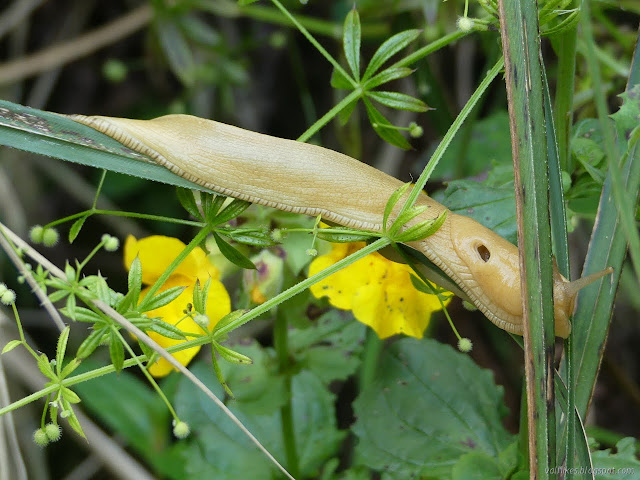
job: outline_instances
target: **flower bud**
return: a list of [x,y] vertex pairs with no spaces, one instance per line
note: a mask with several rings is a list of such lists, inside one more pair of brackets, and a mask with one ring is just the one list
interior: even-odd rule
[[185,422],[181,421],[174,421],[173,432],[176,438],[181,439],[183,439],[187,437],[190,433],[190,429],[189,425]]

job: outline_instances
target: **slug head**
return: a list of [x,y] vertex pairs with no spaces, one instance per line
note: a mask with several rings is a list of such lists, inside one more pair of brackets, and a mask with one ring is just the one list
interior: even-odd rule
[[[451,241],[459,259],[468,269],[471,279],[460,278],[469,286],[469,295],[488,318],[501,328],[516,334],[523,334],[521,280],[518,248],[495,233],[470,218],[452,214],[450,218],[451,224]],[[569,281],[558,272],[554,261],[553,290],[554,300],[555,334],[566,339],[572,330],[569,318],[572,313],[576,294],[580,289],[612,271],[611,268],[572,282]]]

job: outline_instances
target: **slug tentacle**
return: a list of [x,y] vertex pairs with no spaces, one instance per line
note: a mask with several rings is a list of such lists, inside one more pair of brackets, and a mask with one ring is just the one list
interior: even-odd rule
[[[323,217],[328,221],[353,228],[381,232],[386,202],[403,182],[345,155],[317,146],[260,134],[217,122],[186,115],[170,115],[150,120],[142,120],[74,115],[72,119],[95,129],[113,138],[129,148],[148,157],[182,177],[224,195],[291,212]],[[408,242],[409,246],[421,252],[448,276],[467,297],[497,326],[513,333],[522,334],[522,298],[518,251],[516,247],[485,227],[469,218],[449,212],[441,228],[432,235],[420,241]],[[608,272],[604,272],[570,283],[554,269],[554,289],[556,334],[565,338],[571,332],[569,320],[577,290]],[[428,207],[407,226],[438,217],[446,208],[423,193],[415,204]]]

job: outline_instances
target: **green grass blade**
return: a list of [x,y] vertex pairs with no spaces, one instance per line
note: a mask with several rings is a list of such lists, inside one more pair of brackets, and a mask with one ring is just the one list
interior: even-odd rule
[[549,218],[547,140],[545,130],[545,115],[537,4],[535,0],[510,1],[502,0],[500,4],[500,18],[510,119],[514,161],[516,200],[518,215],[518,241],[521,254],[521,276],[524,280],[525,299],[524,304],[524,327],[528,407],[529,457],[532,478],[547,479],[555,464],[555,420],[554,405],[546,400],[554,395],[553,383],[548,380],[554,372],[547,367],[552,364],[551,354],[554,343],[554,314],[552,296],[551,228]]
[[0,144],[30,152],[69,161],[80,164],[135,176],[150,180],[188,188],[209,191],[203,187],[188,181],[174,174],[165,168],[156,164],[149,158],[131,150],[109,137],[87,126],[78,123],[64,116],[0,100]]

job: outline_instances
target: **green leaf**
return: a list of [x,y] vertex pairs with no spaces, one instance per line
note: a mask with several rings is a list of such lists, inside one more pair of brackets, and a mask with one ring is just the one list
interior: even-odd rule
[[369,79],[372,75],[376,73],[381,66],[395,54],[417,39],[420,34],[420,30],[413,29],[397,33],[385,41],[374,54],[369,63],[362,78],[363,82]]
[[330,84],[333,88],[347,90],[353,90],[353,82],[343,74],[340,70],[334,69],[330,80]]
[[410,183],[405,183],[400,187],[393,192],[386,204],[383,216],[383,229],[386,230],[388,222],[389,217],[393,210],[396,205],[400,199],[407,191],[411,185]]
[[[170,423],[170,414],[161,398],[145,382],[125,369],[118,375],[107,375],[73,386],[77,393],[82,397],[84,409],[91,413],[93,417],[98,419],[112,431],[116,432],[130,448],[152,465],[157,465],[167,452],[165,448],[162,455],[158,455],[158,449],[171,443],[170,433],[167,427]],[[89,371],[103,366],[86,359],[81,367],[82,371]],[[187,478],[178,475],[170,478]],[[162,387],[168,387],[166,383]]]
[[369,100],[365,98],[364,101],[368,116],[373,128],[380,137],[387,142],[402,149],[409,149],[412,147],[408,142],[390,122],[373,106]]
[[67,344],[70,331],[70,327],[66,326],[64,330],[60,333],[57,344],[56,353],[56,371],[59,376],[62,368],[66,351]]
[[245,269],[256,269],[256,267],[251,260],[229,244],[220,237],[216,232],[212,232],[212,234],[220,251],[224,256],[226,258],[233,263],[238,266]]
[[147,296],[143,299],[138,308],[139,312],[145,312],[157,309],[170,303],[174,300],[179,297],[186,287],[182,286],[176,286],[162,291],[153,296],[154,297]]
[[238,216],[252,204],[246,201],[237,199],[233,199],[215,218],[212,223],[217,224],[223,224],[234,218]]
[[180,328],[174,325],[158,319],[154,319],[154,321],[150,329],[152,331],[167,338],[178,340],[184,340],[187,338]]
[[338,117],[340,124],[344,126],[348,121],[355,109],[358,104],[358,98],[349,103],[338,113]]
[[104,323],[105,319],[102,315],[84,307],[76,307],[75,312],[75,321],[89,323]]
[[355,79],[359,82],[360,76],[360,58],[361,36],[361,29],[359,15],[356,9],[354,7],[347,15],[344,22],[343,45],[346,58]]
[[179,201],[182,206],[190,215],[199,220],[203,220],[202,215],[199,210],[197,206],[193,192],[191,189],[180,187],[176,188],[176,193]]
[[67,418],[68,423],[77,434],[86,439],[86,437],[84,433],[80,423],[77,418],[75,414],[72,410],[68,410],[72,412],[71,413]]
[[201,314],[205,314],[206,312],[207,299],[209,290],[211,283],[211,278],[208,278],[203,288],[201,288],[199,279],[198,278],[194,287],[193,298],[193,306],[195,311]]
[[5,345],[0,353],[0,355],[4,354],[9,352],[18,346],[22,344],[22,340],[20,340],[15,339],[10,341]]
[[251,358],[238,352],[219,344],[215,344],[215,349],[220,355],[224,359],[229,362],[240,365],[250,365],[253,363]]
[[194,85],[195,81],[195,63],[191,49],[188,42],[178,27],[177,23],[171,18],[164,18],[156,16],[156,29],[160,43],[172,71],[186,86],[190,87]]
[[637,458],[636,447],[636,440],[631,437],[627,437],[618,441],[616,445],[616,454],[612,454],[610,449],[592,452],[593,465],[594,469],[599,472],[596,478],[599,480],[617,480],[621,479],[630,480],[637,480],[640,469],[640,462]]
[[124,357],[124,347],[119,337],[116,332],[112,330],[110,335],[109,342],[109,347],[110,359],[115,369],[118,373],[123,369]]
[[472,452],[462,455],[453,468],[451,476],[452,480],[466,480],[472,478],[475,480],[500,480],[506,478],[510,470],[504,470],[495,457],[481,452]]
[[103,341],[110,330],[110,326],[105,326],[93,331],[87,336],[81,344],[76,353],[76,357],[80,359],[84,359],[90,356],[95,350]]
[[409,222],[429,209],[429,206],[425,205],[414,205],[403,212],[395,219],[392,224],[388,231],[389,235],[395,238],[396,233],[402,228]]
[[56,375],[47,356],[44,354],[39,354],[37,362],[38,367],[43,375],[48,378],[52,380],[56,380]]
[[74,162],[80,164],[135,176],[146,179],[203,191],[211,190],[186,180],[155,163],[152,159],[131,150],[110,137],[90,127],[78,123],[67,117],[0,100],[0,144],[38,154]]
[[353,405],[357,421],[352,429],[359,439],[356,452],[360,462],[375,470],[383,470],[397,478],[418,478],[425,476],[436,478],[450,478],[453,466],[465,453],[480,453],[495,458],[515,439],[503,427],[501,418],[505,411],[502,388],[495,385],[492,372],[478,368],[469,357],[431,339],[403,339],[391,345],[380,358],[376,381],[362,392]]
[[407,242],[420,240],[432,235],[441,228],[447,217],[447,211],[445,210],[436,218],[432,220],[426,220],[410,227],[396,236],[395,238],[397,242]]
[[345,227],[331,227],[331,230],[344,230],[344,232],[326,232],[322,229],[318,230],[317,238],[334,243],[349,243],[353,242],[366,241],[374,237],[373,235],[364,233],[355,233],[352,229]]
[[371,98],[382,104],[395,109],[418,112],[426,112],[430,108],[422,101],[409,95],[398,92],[384,91],[367,91],[367,97]]
[[239,318],[243,316],[248,310],[235,310],[226,315],[221,319],[217,322],[213,329],[214,338],[217,340],[222,340],[216,336],[216,333],[224,329],[226,333],[232,331],[236,328],[245,323],[243,322],[236,325]]
[[63,379],[67,377],[77,369],[81,362],[80,359],[74,358],[63,368],[61,373],[60,373],[59,377]]
[[289,330],[289,349],[300,368],[311,371],[327,386],[334,381],[343,381],[353,374],[361,364],[360,354],[363,350],[367,327],[363,324],[354,320],[353,316],[349,313],[333,309],[314,320],[312,328],[297,328]]
[[364,89],[368,91],[376,87],[389,82],[409,76],[413,71],[412,69],[405,67],[400,67],[396,68],[391,68],[383,71],[373,77],[367,81],[364,85]]
[[224,233],[236,242],[251,246],[262,247],[266,247],[273,246],[277,244],[271,236],[269,231],[265,229],[233,229]]
[[491,175],[486,181],[481,183],[470,180],[461,180],[451,181],[443,194],[435,195],[434,198],[448,207],[452,212],[468,216],[495,232],[512,243],[516,244],[517,238],[516,218],[512,170],[512,166],[499,167],[512,178],[509,183],[491,182]]
[[95,278],[95,282],[93,285],[92,289],[96,294],[99,299],[111,306],[115,305],[115,296],[113,291],[109,288],[107,283],[104,277],[99,273]]
[[[179,417],[192,426],[193,434],[190,438],[194,447],[188,451],[186,460],[192,478],[272,480],[278,476],[274,467],[229,420],[220,410],[211,408],[203,393],[196,389],[191,383],[180,378],[174,404]],[[292,406],[294,437],[297,448],[301,473],[299,478],[315,478],[319,469],[329,459],[336,456],[345,434],[337,429],[334,404],[335,398],[318,378],[309,372],[304,371],[293,376],[291,383],[291,396],[296,399]],[[257,438],[278,457],[284,455],[280,413],[277,400],[284,398],[282,390],[278,389],[278,397],[269,402],[268,409],[261,403],[261,395],[272,395],[274,379],[273,368],[269,368],[271,351],[261,363],[252,352],[255,364],[246,366],[223,363],[221,367],[236,396],[236,400],[228,401],[228,406]],[[211,374],[210,365],[196,364],[191,368],[192,372],[219,396],[223,396],[223,390]],[[241,386],[246,386],[247,391],[241,392]]]
[[224,203],[226,201],[227,197],[220,195],[214,195],[203,192],[200,193],[201,205],[204,215],[204,219],[209,223],[215,223],[215,219],[220,209]]
[[74,392],[70,389],[66,387],[62,387],[60,391],[63,399],[68,402],[72,404],[76,404],[81,402],[81,400],[79,396]]
[[130,267],[128,275],[128,294],[131,293],[131,304],[134,306],[138,305],[142,284],[142,267],[141,262],[138,256],[136,256],[133,261]]
[[81,229],[88,217],[88,215],[85,215],[74,222],[69,231],[69,237],[68,235],[69,243],[73,243],[73,242],[77,237],[80,232]]

